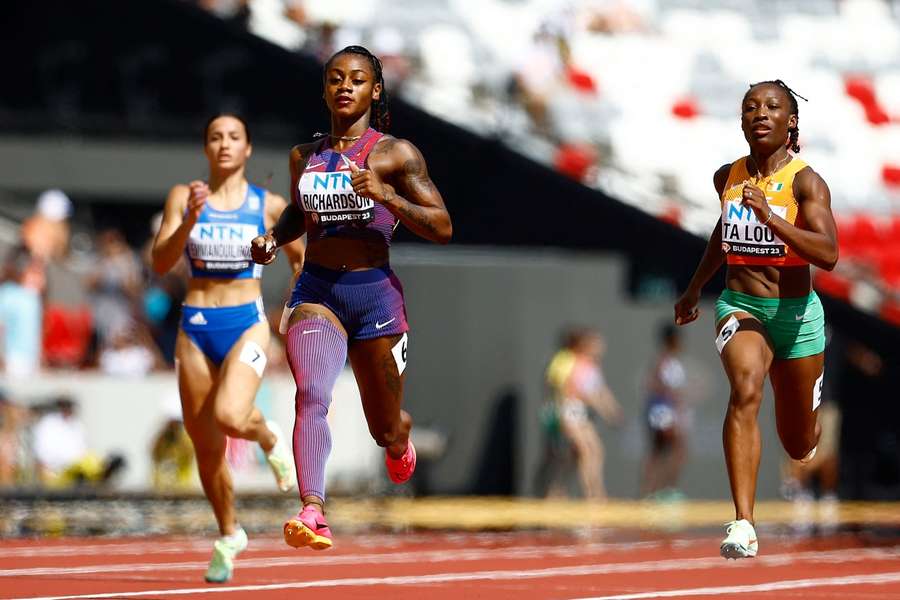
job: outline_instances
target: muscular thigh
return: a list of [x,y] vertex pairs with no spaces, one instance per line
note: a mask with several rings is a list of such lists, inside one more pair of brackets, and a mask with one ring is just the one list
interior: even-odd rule
[[821,389],[824,378],[824,352],[807,357],[791,359],[778,359],[774,361],[770,372],[770,376],[775,397],[776,415],[777,422],[807,423],[815,421],[815,411],[821,398]]
[[260,322],[247,329],[229,351],[221,365],[216,393],[216,410],[241,413],[250,412],[268,360],[267,355],[270,335],[268,322]]
[[197,423],[208,421],[213,426],[213,404],[211,394],[215,385],[215,378],[218,374],[217,368],[183,331],[179,330],[177,335],[175,355],[177,376],[184,420],[189,432],[195,429]]
[[295,307],[292,312],[289,321],[289,328],[303,320],[318,319],[325,319],[334,325],[346,338],[347,334],[346,329],[334,312],[327,307],[321,304],[309,303],[303,303]]
[[771,341],[762,324],[747,312],[737,312],[723,318],[716,326],[716,345],[720,352],[720,358],[733,390],[738,386],[751,385],[761,385],[772,363],[774,356]]
[[360,392],[364,411],[370,427],[383,423],[395,423],[402,404],[407,347],[407,338],[405,334],[365,340],[355,340],[349,345],[348,354]]

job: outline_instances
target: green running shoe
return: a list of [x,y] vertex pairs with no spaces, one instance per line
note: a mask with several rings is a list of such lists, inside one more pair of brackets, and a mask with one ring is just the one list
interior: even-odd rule
[[204,579],[210,583],[224,583],[232,578],[234,566],[234,558],[248,546],[248,538],[244,529],[239,527],[232,535],[220,537],[214,544],[213,554]]
[[293,488],[296,484],[296,475],[292,455],[288,450],[287,446],[284,440],[284,435],[279,425],[275,422],[270,420],[266,422],[267,427],[276,437],[276,442],[271,451],[267,453],[266,458],[276,479],[277,486],[283,492],[287,492]]

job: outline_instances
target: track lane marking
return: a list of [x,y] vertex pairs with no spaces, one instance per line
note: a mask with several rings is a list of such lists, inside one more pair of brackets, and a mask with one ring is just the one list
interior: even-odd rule
[[[33,597],[18,597],[33,600],[68,600],[116,598],[131,598],[149,596],[175,596],[184,595],[336,587],[354,587],[380,585],[399,586],[450,583],[468,581],[498,581],[598,575],[614,573],[643,572],[657,572],[663,570],[683,571],[709,568],[722,565],[724,560],[719,557],[691,559],[676,559],[584,566],[557,567],[531,570],[498,570],[407,576],[346,578],[268,584],[216,587],[164,589],[158,590]],[[777,565],[784,565],[799,562],[797,557],[814,559],[818,563],[824,555],[830,555],[830,560],[843,563],[851,559],[860,560],[871,560],[870,551],[856,551],[855,555],[848,552],[821,553],[813,552],[794,554],[774,555],[764,558],[757,557],[751,564],[767,563]],[[866,583],[891,583],[900,580],[900,571],[877,574],[802,580],[795,580],[797,587],[812,587],[816,585],[846,585]],[[595,598],[590,600],[636,600],[640,598],[671,597],[688,594],[683,590],[663,590],[655,592],[646,592],[657,596],[624,595]],[[769,591],[764,589],[757,590],[751,586],[733,586],[748,591]],[[695,588],[702,590],[726,590],[732,588],[716,587],[712,588]],[[758,585],[784,585],[791,582],[772,582]],[[698,595],[711,595],[715,592],[692,592]],[[885,558],[896,558],[896,547],[893,552]],[[826,583],[807,584],[811,581]],[[790,587],[772,589],[795,589]],[[853,583],[833,583],[841,581]]]

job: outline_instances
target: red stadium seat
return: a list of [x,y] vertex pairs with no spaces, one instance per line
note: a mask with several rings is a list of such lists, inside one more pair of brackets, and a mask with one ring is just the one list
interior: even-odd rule
[[885,164],[882,168],[882,178],[886,186],[900,187],[900,166],[891,164]]
[[689,97],[678,99],[673,105],[671,111],[674,116],[683,119],[692,119],[697,117],[700,113],[699,106],[695,99]]
[[87,353],[90,343],[93,327],[92,315],[90,310],[87,306],[73,307],[50,304],[44,309],[43,338],[43,353],[46,363],[51,366],[74,367],[81,365]]
[[833,297],[844,300],[848,300],[852,286],[851,281],[836,273],[825,271],[818,271],[815,276],[815,286],[816,290],[821,291]]
[[851,76],[846,79],[845,84],[845,90],[847,95],[858,101],[864,108],[867,120],[874,125],[882,125],[890,122],[890,118],[877,99],[874,87],[870,79],[858,76]]

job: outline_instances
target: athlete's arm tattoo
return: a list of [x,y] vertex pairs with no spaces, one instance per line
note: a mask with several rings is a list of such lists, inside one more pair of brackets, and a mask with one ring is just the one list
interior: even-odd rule
[[384,203],[400,220],[403,224],[415,233],[427,239],[440,243],[447,243],[452,235],[452,225],[441,195],[429,176],[421,154],[411,143],[400,140],[390,140],[394,143],[390,147],[392,159],[399,162],[400,166],[390,179],[397,189],[387,185]]

